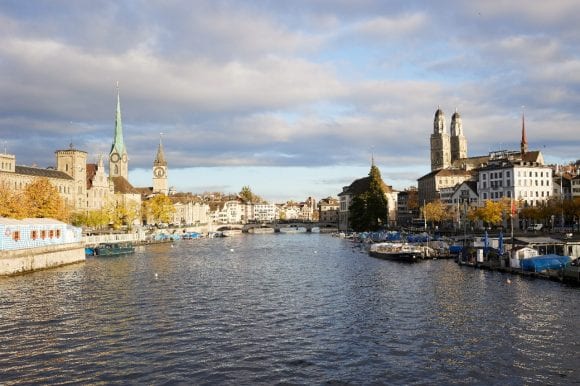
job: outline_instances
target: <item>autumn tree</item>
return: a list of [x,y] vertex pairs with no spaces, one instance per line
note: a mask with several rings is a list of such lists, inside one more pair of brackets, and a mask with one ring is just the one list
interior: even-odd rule
[[423,210],[423,214],[426,221],[430,221],[432,224],[437,223],[450,218],[447,206],[441,201],[434,201],[429,203],[424,206]]
[[475,209],[473,214],[475,218],[480,220],[489,225],[498,225],[502,222],[503,216],[505,209],[505,204],[499,201],[486,200],[484,206]]
[[64,201],[56,189],[47,178],[38,178],[27,186],[24,192],[24,202],[26,214],[26,217],[37,218],[52,218],[67,222],[69,216],[69,212]]
[[0,217],[7,217],[20,219],[27,216],[24,197],[25,196],[17,194],[9,188],[6,184],[0,184]]
[[152,218],[155,223],[168,223],[175,211],[175,208],[170,198],[163,194],[157,194],[151,199],[145,202],[144,201],[144,206],[145,214],[147,218]]
[[375,231],[388,224],[388,203],[383,186],[382,178],[379,169],[373,163],[369,173],[369,184],[367,189],[354,196],[349,209],[350,224],[353,230],[358,231]]

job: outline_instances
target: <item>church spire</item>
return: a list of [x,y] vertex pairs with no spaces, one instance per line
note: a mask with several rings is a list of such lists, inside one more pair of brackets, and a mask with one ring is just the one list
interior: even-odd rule
[[120,100],[119,86],[119,82],[117,80],[117,98],[116,113],[115,122],[114,141],[111,150],[111,154],[115,149],[119,155],[123,154],[125,149],[124,148],[123,134],[122,125],[121,113]]
[[520,146],[522,155],[526,153],[527,153],[528,149],[527,136],[526,137],[525,124],[525,116],[523,108],[522,110],[522,134]]
[[162,137],[163,133],[160,133],[160,136],[158,149],[156,157],[154,161],[154,166],[167,166],[167,162],[165,158],[164,153],[162,142]]

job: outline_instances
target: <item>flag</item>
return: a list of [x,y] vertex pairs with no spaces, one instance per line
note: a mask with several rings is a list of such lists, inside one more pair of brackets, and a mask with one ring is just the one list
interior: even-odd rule
[[503,232],[500,232],[498,242],[498,253],[500,256],[503,255],[504,251],[503,234]]
[[513,217],[516,213],[516,207],[515,203],[512,197],[511,202],[511,214]]

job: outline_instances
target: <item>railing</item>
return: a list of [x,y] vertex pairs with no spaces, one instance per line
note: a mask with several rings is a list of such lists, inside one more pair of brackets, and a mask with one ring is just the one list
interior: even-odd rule
[[131,233],[123,234],[125,233],[113,234],[95,235],[87,236],[83,236],[83,240],[87,246],[93,245],[97,245],[103,243],[110,243],[133,242],[140,242],[145,240],[145,233],[141,232],[137,233]]

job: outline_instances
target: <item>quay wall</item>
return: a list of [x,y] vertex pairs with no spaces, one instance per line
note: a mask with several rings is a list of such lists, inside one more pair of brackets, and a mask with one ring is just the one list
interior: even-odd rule
[[30,272],[43,269],[52,268],[69,264],[85,261],[85,254],[84,243],[78,242],[68,244],[52,245],[41,247],[17,250],[8,250],[0,251],[0,276],[12,275]]

